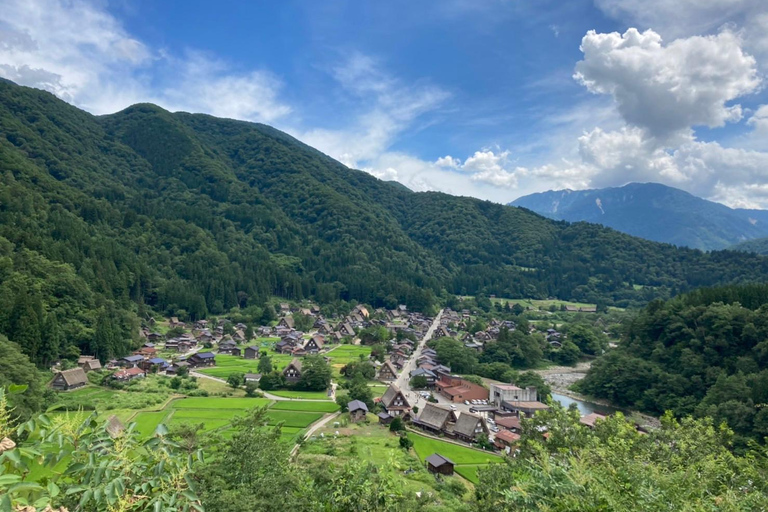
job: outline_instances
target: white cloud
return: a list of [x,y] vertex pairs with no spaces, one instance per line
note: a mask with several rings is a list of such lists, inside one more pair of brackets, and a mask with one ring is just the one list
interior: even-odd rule
[[744,41],[744,48],[759,58],[763,65],[768,64],[768,11],[764,0],[595,0],[595,4],[608,15],[614,18],[642,28],[651,28],[670,39],[710,33],[725,27],[736,27]]
[[622,35],[615,33],[601,34],[591,31],[583,38],[581,48],[585,58],[577,63],[574,77],[592,93],[612,95],[623,118],[630,124],[647,130],[652,136],[662,139],[687,134],[691,127],[703,125],[713,127],[740,120],[742,115],[741,105],[728,103],[735,99],[756,90],[760,83],[754,58],[742,52],[739,38],[728,30],[714,36],[694,37],[676,40],[664,46],[658,34],[650,30],[641,33],[632,27]]
[[371,169],[380,168],[372,163],[385,153],[404,130],[411,128],[417,119],[441,106],[451,95],[439,87],[424,83],[408,84],[386,72],[383,66],[371,57],[353,52],[344,64],[333,69],[333,75],[342,87],[353,94],[359,102],[360,113],[347,129],[335,130],[320,128],[303,131],[292,130],[297,137],[350,167]]
[[269,122],[287,115],[292,110],[278,100],[279,80],[265,71],[234,72],[222,61],[193,52],[177,57],[150,47],[130,35],[118,20],[106,11],[101,4],[78,0],[5,0],[0,11],[0,76],[21,84],[46,90],[69,102],[96,114],[112,113],[137,102],[150,101],[173,110],[179,109],[247,120]]

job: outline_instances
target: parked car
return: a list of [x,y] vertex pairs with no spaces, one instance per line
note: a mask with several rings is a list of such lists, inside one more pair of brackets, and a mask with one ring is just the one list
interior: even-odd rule
[[470,402],[467,400],[465,400],[464,403],[466,405],[470,405]]
[[452,404],[451,403],[450,408],[451,410],[455,410],[457,409],[456,405]]

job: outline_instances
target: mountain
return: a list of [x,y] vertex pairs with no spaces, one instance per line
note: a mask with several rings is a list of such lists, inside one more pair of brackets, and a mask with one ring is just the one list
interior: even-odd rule
[[194,319],[235,309],[255,321],[269,316],[269,301],[312,298],[323,304],[353,300],[385,308],[404,302],[414,310],[429,310],[448,294],[493,294],[510,297],[554,297],[625,306],[643,303],[698,286],[768,279],[768,257],[732,252],[705,253],[641,240],[594,224],[555,222],[526,210],[446,194],[409,192],[344,165],[270,126],[184,113],[171,113],[151,104],[140,104],[109,116],[92,116],[42,91],[0,82],[0,333],[20,344],[37,365],[44,365],[61,355],[84,350],[105,359],[129,350],[140,319],[154,312]]
[[706,250],[724,249],[742,241],[768,236],[768,211],[759,210],[733,209],[721,204],[699,198],[681,190],[655,183],[631,183],[622,187],[576,191],[566,190],[537,193],[522,197],[508,204],[523,207],[550,218],[573,222],[582,221],[598,223],[622,232],[650,240]]
[[736,244],[729,248],[731,250],[754,253],[762,255],[768,255],[768,237],[764,237],[743,242]]

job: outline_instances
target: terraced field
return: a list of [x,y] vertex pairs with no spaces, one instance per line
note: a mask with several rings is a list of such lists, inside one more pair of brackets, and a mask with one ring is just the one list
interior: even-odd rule
[[477,474],[477,470],[491,463],[497,463],[502,461],[501,457],[490,452],[486,452],[471,448],[412,433],[408,433],[408,437],[414,442],[413,448],[419,458],[422,462],[432,454],[437,453],[453,461],[456,465],[455,469],[458,474],[470,481],[474,483],[478,483]]

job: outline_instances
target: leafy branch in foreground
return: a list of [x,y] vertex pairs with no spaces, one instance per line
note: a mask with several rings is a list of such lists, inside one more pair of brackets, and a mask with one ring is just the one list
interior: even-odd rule
[[[152,510],[156,512],[203,510],[191,474],[196,464],[203,461],[201,453],[186,454],[166,436],[168,430],[161,424],[153,436],[145,440],[140,439],[133,422],[126,429],[116,421],[98,422],[95,412],[83,421],[67,416],[52,418],[43,414],[22,424],[14,432],[15,446],[0,453],[0,512],[9,512],[18,507],[30,507],[34,510],[44,510],[48,507],[67,507],[71,510],[125,512]],[[8,415],[0,412],[0,432],[9,432]],[[0,411],[8,411],[5,392],[0,388]]]

